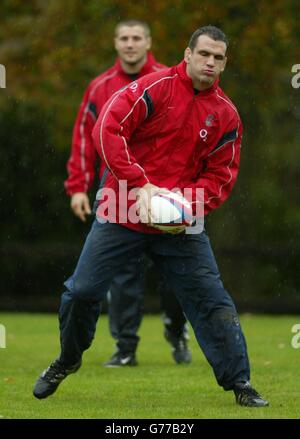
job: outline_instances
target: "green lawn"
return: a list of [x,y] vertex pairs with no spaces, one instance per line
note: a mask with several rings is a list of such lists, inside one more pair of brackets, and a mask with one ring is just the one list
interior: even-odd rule
[[190,343],[193,354],[193,362],[189,365],[176,365],[171,358],[169,345],[163,340],[161,319],[157,316],[145,316],[140,332],[142,340],[138,352],[139,366],[111,369],[104,368],[102,364],[113,352],[113,341],[109,336],[106,316],[101,317],[93,347],[85,353],[83,366],[78,373],[69,377],[62,383],[57,392],[46,400],[38,401],[32,395],[32,387],[38,375],[58,355],[58,332],[56,315],[13,314],[1,313],[0,322],[7,328],[6,349],[0,349],[0,418],[95,418],[99,419],[172,418],[299,418],[300,394],[298,385],[299,379],[300,350],[291,347],[292,327],[295,323],[300,323],[300,316],[257,316],[249,314],[242,316],[241,320],[247,340],[252,370],[252,383],[270,402],[270,407],[258,409],[239,408],[235,403],[232,392],[224,392],[216,383],[211,369],[197,345],[192,334]]

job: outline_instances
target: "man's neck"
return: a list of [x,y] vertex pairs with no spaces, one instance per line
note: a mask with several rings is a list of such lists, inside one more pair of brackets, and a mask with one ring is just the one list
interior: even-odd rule
[[194,90],[200,91],[204,91],[207,90],[212,87],[213,83],[209,84],[206,82],[202,82],[195,80],[192,79],[193,85]]
[[124,72],[130,75],[133,74],[138,74],[141,70],[142,68],[145,64],[147,60],[147,56],[145,56],[142,60],[135,64],[129,64],[125,62],[122,60],[120,60],[121,67]]

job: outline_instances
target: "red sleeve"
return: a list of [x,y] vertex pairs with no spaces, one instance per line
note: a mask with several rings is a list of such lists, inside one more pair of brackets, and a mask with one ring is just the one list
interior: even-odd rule
[[[215,148],[211,151],[206,160],[204,169],[199,178],[192,186],[192,191],[193,209],[197,217],[197,204],[204,203],[204,215],[217,208],[228,198],[237,178],[240,159],[240,153],[242,134],[242,124],[239,119],[232,128],[229,128],[219,141]],[[197,192],[198,188],[203,188],[203,192]]]
[[144,96],[144,88],[140,82],[133,82],[130,86],[113,95],[105,105],[101,112],[93,131],[93,140],[101,158],[106,164],[112,174],[118,181],[122,180],[126,180],[129,188],[141,187],[149,182],[144,170],[137,162],[128,144],[129,139],[134,131],[145,119],[147,115],[147,107]]
[[77,115],[73,131],[71,155],[67,163],[68,178],[65,182],[65,188],[68,195],[72,195],[77,192],[86,192],[92,187],[95,175],[95,167],[97,156],[92,137],[92,131],[97,118],[95,103],[90,99],[91,89],[91,83],[85,93]]

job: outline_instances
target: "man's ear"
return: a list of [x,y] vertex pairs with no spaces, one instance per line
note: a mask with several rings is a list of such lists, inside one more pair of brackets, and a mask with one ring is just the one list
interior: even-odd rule
[[227,61],[227,57],[224,58],[224,63],[222,69],[221,67],[221,71],[222,73],[225,69]]
[[189,63],[191,54],[191,50],[188,46],[185,50],[184,55],[184,59],[186,63]]
[[150,50],[152,45],[152,39],[153,38],[149,37],[146,39],[148,40],[147,43],[147,50]]
[[117,38],[114,38],[114,47],[117,51]]

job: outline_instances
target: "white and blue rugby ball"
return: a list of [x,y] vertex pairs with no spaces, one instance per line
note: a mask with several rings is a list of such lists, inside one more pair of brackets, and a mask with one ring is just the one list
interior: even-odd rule
[[182,225],[189,226],[193,223],[193,216],[192,207],[188,200],[178,193],[169,192],[155,195],[151,198],[151,212],[152,222],[156,227],[165,232],[172,231],[172,229]]

